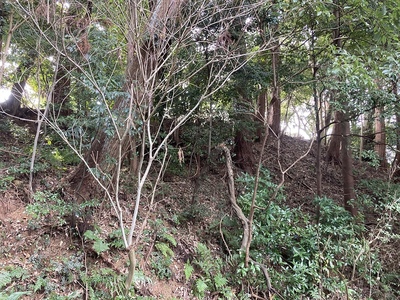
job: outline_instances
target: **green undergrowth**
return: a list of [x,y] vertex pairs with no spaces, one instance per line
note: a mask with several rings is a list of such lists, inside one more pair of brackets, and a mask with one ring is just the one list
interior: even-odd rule
[[[97,262],[101,256],[110,256],[112,261],[124,260],[127,265],[121,229],[114,229],[104,233],[97,224],[79,229],[103,202],[96,199],[80,202],[68,201],[54,190],[37,191],[26,209],[30,216],[28,228],[33,234],[45,227],[51,228],[51,232],[64,232],[71,239],[64,257],[46,257],[39,250],[29,255],[29,269],[13,265],[0,268],[0,300],[25,299],[39,297],[43,299],[146,299],[161,299],[160,297],[140,296],[152,285],[159,281],[169,282],[181,276],[181,283],[196,299],[247,299],[268,297],[266,280],[260,266],[265,266],[270,278],[275,299],[400,299],[400,274],[392,257],[399,258],[392,245],[399,241],[400,185],[377,180],[360,181],[357,202],[361,215],[355,219],[340,205],[327,197],[310,199],[319,217],[304,212],[301,207],[290,207],[286,199],[284,187],[278,190],[268,170],[262,169],[257,195],[250,251],[251,262],[246,266],[244,253],[239,251],[242,239],[242,226],[234,214],[222,212],[227,206],[216,204],[222,210],[217,219],[210,217],[212,210],[200,198],[180,212],[162,208],[149,219],[136,250],[138,261],[145,263],[137,265],[133,285],[126,296],[124,289],[125,275]],[[57,149],[57,139],[45,139],[34,169],[35,174],[56,168],[61,173],[67,165],[77,163],[67,150]],[[16,157],[12,162],[2,162],[1,168],[8,169],[0,179],[0,192],[9,189],[30,172],[29,159],[32,149],[21,141],[20,148],[11,150],[25,155]],[[243,175],[235,182],[239,188],[238,203],[246,216],[250,213],[255,177]],[[189,229],[196,234],[197,241],[182,253],[182,245],[180,240]],[[54,235],[47,233],[37,237],[36,246],[47,247]],[[179,202],[179,195],[175,195],[166,183],[159,195],[160,199],[168,196]],[[19,137],[28,136],[27,130],[8,126],[6,130],[23,130],[9,133]],[[176,170],[168,170],[177,176],[183,167],[180,161],[175,161]],[[227,199],[214,199],[222,203]]]
[[[107,267],[100,267],[86,260],[85,252],[76,247],[75,254],[56,260],[49,260],[38,252],[31,255],[32,272],[16,267],[8,267],[0,272],[1,299],[15,299],[28,295],[42,295],[43,299],[81,299],[86,292],[90,299],[159,299],[140,296],[141,287],[152,285],[154,280],[172,281],[179,272],[184,275],[184,284],[198,300],[213,297],[220,299],[250,299],[255,295],[262,298],[267,296],[266,280],[260,266],[264,265],[268,271],[273,289],[271,293],[284,299],[329,299],[333,298],[348,299],[397,299],[400,295],[399,272],[389,264],[383,250],[399,239],[397,223],[400,211],[397,185],[373,181],[364,183],[364,194],[360,195],[358,204],[364,214],[355,219],[342,207],[329,198],[323,197],[314,199],[313,205],[319,208],[319,219],[306,213],[299,208],[291,208],[286,204],[284,188],[277,192],[275,199],[271,198],[277,187],[272,181],[268,171],[263,169],[257,194],[249,265],[244,265],[244,253],[239,251],[242,236],[241,227],[235,217],[224,216],[216,227],[212,222],[207,230],[213,240],[198,242],[189,256],[181,262],[182,270],[176,270],[176,262],[181,259],[177,253],[183,226],[190,226],[179,222],[179,212],[174,212],[173,217],[163,214],[149,222],[137,251],[138,260],[146,260],[150,273],[138,268],[135,273],[135,283],[126,297],[124,291],[124,276]],[[38,229],[45,220],[59,226],[64,226],[65,215],[97,206],[96,201],[84,203],[78,208],[62,201],[57,194],[46,192],[36,192],[34,201],[27,209],[33,217],[32,230]],[[127,260],[117,252],[124,249],[120,229],[104,235],[96,225],[79,237],[99,255],[106,254],[117,259]],[[249,215],[254,178],[245,174],[236,182],[243,188],[238,201],[244,213]],[[378,217],[373,227],[365,226],[363,221],[366,210],[373,211]],[[225,252],[215,251],[210,247],[217,242]]]
[[[250,253],[251,258],[257,263],[246,268],[239,262],[237,272],[248,287],[260,291],[266,291],[265,280],[257,265],[262,264],[267,266],[272,284],[277,293],[286,299],[329,299],[335,297],[342,299],[383,299],[396,299],[399,295],[398,285],[389,282],[386,277],[385,260],[381,247],[399,239],[393,222],[399,218],[400,204],[398,196],[398,188],[394,185],[386,183],[386,187],[374,190],[383,201],[377,202],[370,198],[375,205],[368,207],[379,214],[378,222],[371,231],[363,223],[364,215],[355,219],[342,207],[329,198],[323,197],[314,199],[314,206],[319,209],[319,219],[306,213],[299,208],[290,208],[286,204],[283,190],[278,191],[276,199],[270,199],[278,186],[273,184],[268,171],[263,169],[256,199],[256,208],[253,227],[253,237]],[[245,174],[238,180],[245,189],[238,200],[245,214],[249,214],[253,190],[254,178]],[[223,233],[233,249],[238,249],[240,233],[228,227]]]

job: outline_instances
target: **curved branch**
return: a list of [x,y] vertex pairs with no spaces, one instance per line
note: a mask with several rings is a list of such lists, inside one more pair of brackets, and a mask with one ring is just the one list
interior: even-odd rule
[[230,151],[225,144],[222,143],[216,147],[223,150],[225,155],[228,174],[228,183],[230,199],[230,202],[237,216],[240,220],[242,224],[243,228],[243,236],[240,250],[245,250],[249,239],[250,232],[249,225],[249,221],[237,203],[236,198],[234,181],[234,177],[232,165],[233,165],[231,156]]

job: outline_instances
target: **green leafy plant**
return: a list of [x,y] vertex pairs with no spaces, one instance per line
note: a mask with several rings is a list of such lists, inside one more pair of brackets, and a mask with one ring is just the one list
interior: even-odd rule
[[170,247],[167,243],[161,242],[156,242],[155,247],[158,251],[158,252],[153,253],[152,258],[152,262],[151,264],[153,269],[156,273],[159,278],[162,279],[167,279],[171,278],[172,274],[172,272],[170,268],[170,266],[173,260],[174,254],[173,250]]
[[32,139],[32,135],[29,131],[28,127],[17,126],[13,120],[7,120],[6,122],[6,126],[13,137],[21,143],[24,144],[31,141]]
[[33,290],[34,293],[42,291],[43,289],[49,285],[48,279],[43,276],[39,276],[36,280],[34,285]]
[[38,191],[33,195],[34,201],[33,203],[28,205],[26,209],[29,214],[37,221],[42,221],[46,220],[61,225],[66,224],[64,219],[65,215],[70,214],[73,210],[72,205],[67,203],[60,198],[58,194],[47,191]]
[[[44,223],[48,224],[55,227],[64,225],[68,222],[71,226],[76,226],[72,223],[79,221],[86,222],[87,212],[96,207],[100,203],[95,199],[79,203],[68,202],[61,198],[58,193],[47,191],[37,191],[33,196],[34,202],[28,205],[26,209],[29,214],[33,217],[29,222],[30,229],[34,229]],[[72,222],[72,219],[76,219],[76,221]]]
[[[229,280],[223,275],[225,263],[219,258],[215,258],[208,247],[202,243],[198,243],[196,249],[196,256],[193,261],[193,265],[199,268],[199,277],[194,281],[193,290],[195,295],[201,298],[205,297],[207,292],[213,293],[214,292],[219,294],[225,298],[223,299],[233,299],[233,294],[232,290],[229,286]],[[194,269],[191,264],[187,262],[184,270],[187,281],[192,275]]]
[[171,272],[170,266],[172,262],[172,257],[167,257],[163,255],[158,252],[153,252],[152,254],[151,261],[151,265],[152,269],[159,279],[170,279],[172,275],[172,270]]
[[164,257],[169,258],[167,257],[172,257],[174,256],[174,252],[173,251],[169,246],[167,243],[159,242],[158,241],[155,245],[155,248],[160,252],[161,252]]
[[199,297],[203,298],[205,296],[205,292],[211,288],[211,281],[210,279],[200,278],[196,280],[194,286],[194,294]]
[[185,276],[186,281],[188,281],[191,277],[193,273],[194,269],[194,267],[189,263],[191,262],[187,261],[184,266],[184,270]]
[[170,268],[170,266],[173,260],[174,254],[173,250],[171,249],[169,244],[164,242],[156,242],[155,247],[158,250],[152,254],[152,260],[151,265],[157,276],[161,279],[167,279],[171,278],[172,274],[172,272]]
[[107,242],[102,239],[99,235],[99,234],[91,230],[87,230],[86,232],[85,230],[84,237],[87,239],[93,241],[93,250],[98,254],[99,254],[108,250],[109,250],[109,246]]
[[7,293],[0,292],[0,300],[17,300],[24,296],[31,295],[31,292],[14,292],[10,294],[5,294]]
[[[101,268],[99,269],[93,269],[90,273],[82,272],[80,273],[80,277],[83,283],[88,287],[89,297],[91,299],[121,299],[119,300],[131,299],[135,296],[133,287],[125,297],[124,276],[115,273],[115,271],[109,268]],[[151,280],[139,271],[135,271],[134,282],[138,284],[142,284],[151,282]]]
[[10,285],[14,282],[19,282],[17,281],[24,279],[27,275],[28,277],[27,271],[20,267],[7,267],[4,271],[0,273],[0,289],[5,290],[2,292],[0,292],[0,300],[15,300],[19,299],[23,296],[32,294],[31,293],[30,291],[17,291],[11,290],[7,292],[6,291],[6,287]]
[[361,154],[361,158],[366,161],[367,161],[369,165],[377,169],[381,164],[380,158],[376,152],[377,151],[371,150],[364,150]]
[[[369,247],[369,243],[364,234],[364,227],[357,223],[345,209],[328,198],[324,197],[315,199],[315,204],[320,209],[319,222],[315,222],[311,217],[298,208],[290,208],[285,205],[283,191],[278,192],[278,196],[272,202],[270,198],[276,187],[269,177],[268,172],[264,171],[260,179],[259,190],[256,199],[256,208],[253,226],[253,239],[250,251],[250,256],[259,263],[267,265],[272,282],[279,282],[279,293],[287,299],[297,299],[303,297],[310,297],[314,299],[321,299],[332,296],[349,297],[357,297],[359,291],[351,283],[352,278],[356,275],[367,284],[374,285],[378,284],[377,279],[382,271],[378,252]],[[259,286],[265,288],[265,280],[257,265],[252,263],[246,268],[243,263],[240,254],[232,257],[238,262],[235,280],[242,283],[246,282],[250,286]],[[238,201],[246,213],[249,209],[252,196],[253,178],[245,174],[239,181],[244,190]],[[238,230],[229,232],[223,231],[230,244],[238,246]]]
[[[16,177],[20,176],[21,175],[25,175],[30,173],[30,164],[31,164],[30,160],[26,159],[26,157],[25,157],[18,160],[17,160],[16,164],[15,164],[9,168],[9,174],[11,174]],[[49,169],[49,165],[47,161],[41,160],[42,161],[37,161],[34,166],[33,171],[34,174],[41,172],[43,172]]]
[[148,223],[151,224],[150,225],[153,230],[153,235],[156,239],[154,246],[157,251],[153,252],[152,255],[151,266],[153,270],[160,279],[167,279],[171,278],[172,274],[170,267],[174,257],[174,251],[170,248],[175,246],[178,244],[173,236],[164,225],[162,220],[157,219]]
[[108,242],[109,246],[113,247],[117,249],[124,249],[125,247],[123,240],[121,228],[118,229],[113,231],[108,235]]
[[0,180],[0,191],[4,191],[7,190],[15,179],[15,177],[11,175],[4,175],[6,176],[2,176],[2,178]]

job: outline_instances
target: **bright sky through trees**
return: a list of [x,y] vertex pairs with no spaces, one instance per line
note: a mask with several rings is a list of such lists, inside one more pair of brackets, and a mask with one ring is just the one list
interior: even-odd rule
[[1,103],[5,102],[8,98],[10,94],[10,90],[2,88],[0,90],[0,103]]

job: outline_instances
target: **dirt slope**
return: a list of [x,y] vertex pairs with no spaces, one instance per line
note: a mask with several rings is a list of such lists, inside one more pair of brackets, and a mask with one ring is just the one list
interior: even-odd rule
[[[57,212],[49,213],[45,219],[37,220],[25,210],[29,204],[28,174],[12,175],[12,170],[30,159],[29,153],[22,152],[28,144],[33,141],[33,137],[23,143],[7,130],[0,130],[0,175],[2,179],[0,195],[0,273],[6,271],[10,272],[18,267],[24,271],[18,282],[20,290],[35,291],[35,297],[26,295],[26,299],[42,299],[53,291],[58,295],[71,295],[74,291],[79,299],[88,292],[87,288],[78,278],[84,273],[89,273],[95,268],[106,267],[121,275],[127,274],[126,252],[117,248],[112,248],[98,255],[93,249],[92,244],[81,237],[79,232],[68,223],[60,222]],[[138,294],[167,299],[177,298],[192,299],[192,285],[185,279],[184,266],[185,262],[193,257],[198,242],[206,243],[215,253],[223,253],[224,248],[220,238],[210,231],[210,227],[217,226],[225,214],[233,216],[234,212],[230,207],[226,181],[227,177],[224,163],[222,159],[213,169],[203,168],[199,176],[193,177],[191,171],[186,169],[183,177],[176,172],[168,175],[158,189],[153,210],[148,216],[147,224],[140,242],[138,264],[145,277],[153,280],[144,280],[138,286]],[[312,202],[316,191],[315,176],[315,144],[310,149],[310,142],[284,135],[280,141],[270,141],[264,154],[263,163],[271,172],[276,183],[281,180],[281,172],[296,162],[286,175],[284,184],[287,205],[301,208],[306,212],[314,214],[315,208]],[[171,235],[176,241],[173,260],[171,266],[172,274],[167,274],[170,280],[159,280],[151,270],[155,268],[163,271],[162,265],[154,267],[153,251],[162,235],[166,236]],[[90,221],[106,240],[118,227],[109,203],[104,201],[92,209]],[[340,169],[336,166],[323,164],[323,194],[341,203],[341,182]],[[51,171],[37,172],[34,179],[36,190],[49,191],[71,170],[59,168]],[[366,178],[384,176],[383,172],[376,170],[364,163],[356,162],[356,181]],[[123,207],[132,208],[132,196],[127,192],[122,196]],[[146,198],[143,203],[139,226],[146,216],[150,199]],[[6,285],[6,291],[12,291],[16,284]],[[45,284],[40,284],[37,278],[42,278]],[[308,152],[306,156],[297,162],[301,156]],[[124,212],[129,219],[129,210]],[[255,148],[255,154],[259,153],[259,149]],[[241,172],[236,168],[236,175]]]

